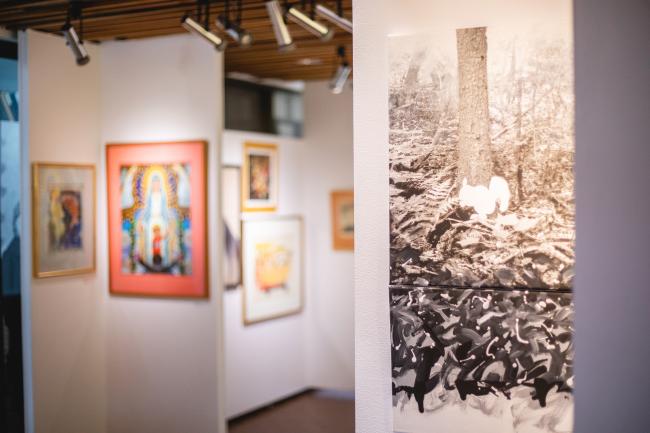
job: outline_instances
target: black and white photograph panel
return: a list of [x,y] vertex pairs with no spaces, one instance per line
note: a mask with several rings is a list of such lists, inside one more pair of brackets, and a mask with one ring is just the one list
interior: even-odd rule
[[393,406],[395,431],[413,433],[443,432],[448,433],[475,432],[498,433],[571,433],[573,426],[573,311],[572,296],[569,292],[439,288],[390,287],[391,309],[391,341]]
[[528,26],[516,25],[439,29],[435,34],[396,36],[389,40],[390,190],[391,284],[479,287],[571,288],[574,272],[574,100],[571,20],[561,16],[557,21]]

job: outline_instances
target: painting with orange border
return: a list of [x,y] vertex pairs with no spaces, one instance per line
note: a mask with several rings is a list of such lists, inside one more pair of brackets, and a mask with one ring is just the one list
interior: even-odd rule
[[332,239],[333,250],[354,250],[354,195],[352,190],[343,190],[341,191],[332,191],[331,196]]
[[204,144],[200,142],[185,143],[120,145],[111,145],[107,148],[109,204],[109,230],[111,293],[126,294],[160,296],[197,297],[205,296],[207,289],[206,281],[205,174]]

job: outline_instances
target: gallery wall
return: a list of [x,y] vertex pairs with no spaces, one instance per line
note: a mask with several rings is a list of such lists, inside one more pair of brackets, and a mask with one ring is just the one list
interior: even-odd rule
[[[106,432],[106,329],[104,309],[105,287],[103,283],[104,263],[101,256],[97,260],[98,269],[97,273],[78,276],[31,280],[31,311],[34,409],[34,426],[37,433],[60,432]],[[78,68],[61,38],[28,30],[21,39],[23,54],[27,49],[26,74],[21,77],[28,90],[23,120],[26,125],[30,162],[86,163],[100,165],[100,49],[89,43],[87,48],[94,61],[83,68]],[[21,218],[29,220],[29,213],[25,212]],[[21,248],[30,249],[25,241]],[[32,239],[24,234],[22,239]]]
[[[647,213],[647,200],[640,203],[638,197],[646,196],[648,152],[643,143],[648,134],[647,58],[634,54],[643,51],[648,39],[648,6],[640,1],[596,4],[581,0],[575,2],[576,112],[577,275],[576,280],[576,432],[642,431],[647,378],[630,382],[630,372],[642,372],[647,354],[644,331],[648,326],[647,271],[642,268],[649,239],[644,217]],[[549,3],[496,1],[487,5],[480,1],[453,2],[414,0],[400,2],[359,0],[354,3],[355,29],[354,146],[356,209],[355,303],[356,429],[360,433],[393,432],[390,370],[389,312],[386,291],[389,267],[388,174],[388,100],[387,35],[426,32],[439,27],[473,27],[497,19],[512,19],[516,24],[519,14],[546,14],[554,12]]]
[[223,431],[223,396],[219,395],[219,383],[223,383],[220,357],[222,353],[221,319],[222,311],[219,282],[220,233],[213,227],[220,227],[221,221],[218,209],[218,179],[217,174],[223,98],[222,56],[203,41],[189,34],[135,41],[111,42],[102,45],[101,72],[101,161],[99,175],[99,227],[98,252],[106,253],[106,185],[104,171],[104,143],[130,143],[144,141],[206,140],[208,144],[208,241],[210,298],[203,300],[187,300],[108,296],[107,275],[102,273],[102,294],[105,298],[107,321],[106,362],[108,431],[116,433],[139,431],[173,432],[184,431],[206,432]]
[[305,329],[306,349],[305,367],[308,381],[311,386],[342,390],[354,390],[354,315],[353,294],[354,256],[352,251],[332,249],[330,194],[333,190],[353,190],[353,178],[352,87],[347,85],[343,93],[335,95],[330,92],[326,81],[307,82],[304,94],[305,121],[304,128],[305,153],[304,158],[305,175],[302,179],[305,203],[307,264],[306,268],[307,300],[306,308],[307,324]]
[[[245,326],[242,319],[242,289],[235,289],[224,292],[224,331],[227,405],[226,416],[230,418],[253,410],[303,390],[308,386],[304,363],[305,344],[302,336],[307,323],[304,314],[293,315]],[[300,140],[255,133],[225,130],[223,134],[223,151],[222,164],[241,167],[243,152],[243,143],[248,142],[278,144],[280,177],[279,182],[279,197],[277,215],[302,215],[304,210],[303,189],[303,164],[304,142]],[[249,218],[262,218],[267,215],[251,213]]]
[[[330,93],[325,82],[309,83],[305,90],[305,138],[300,140],[232,131],[220,135],[222,103],[222,58],[200,40],[187,35],[133,41],[107,42],[98,47],[88,44],[91,62],[82,68],[76,66],[61,38],[32,31],[25,33],[28,41],[29,137],[31,161],[93,163],[97,170],[97,272],[83,276],[33,280],[32,311],[36,432],[222,431],[224,418],[244,413],[310,387],[319,387],[350,391],[354,387],[353,356],[352,251],[333,251],[331,237],[330,191],[352,188],[352,89],[335,96]],[[110,296],[108,292],[105,157],[105,144],[179,140],[200,139],[208,141],[210,299],[201,301]],[[217,171],[218,164],[241,165],[242,143],[246,141],[278,143],[280,147],[280,195],[278,215],[302,215],[305,222],[305,309],[301,314],[243,327],[241,315],[241,290],[225,292],[222,307],[219,294],[220,243]],[[225,325],[225,339],[221,334],[221,317]],[[217,150],[223,138],[223,153]]]
[[[223,137],[223,165],[240,166],[242,161],[242,146],[244,142],[272,143],[279,145],[280,163],[280,189],[278,215],[303,215],[305,227],[305,308],[301,314],[243,326],[241,289],[226,291],[224,295],[224,321],[228,418],[245,413],[311,387],[351,391],[354,386],[354,359],[352,287],[353,255],[351,251],[333,251],[331,237],[330,192],[337,189],[352,189],[352,91],[348,88],[342,95],[331,95],[325,82],[306,83],[304,91],[305,127],[302,140],[240,131],[225,130]],[[247,214],[246,218],[265,218],[263,214]]]

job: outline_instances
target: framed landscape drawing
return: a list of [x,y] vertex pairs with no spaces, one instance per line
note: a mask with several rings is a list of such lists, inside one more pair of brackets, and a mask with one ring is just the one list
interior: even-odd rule
[[242,212],[263,211],[271,212],[277,210],[278,196],[278,190],[279,186],[278,181],[279,172],[278,167],[278,154],[277,145],[273,144],[249,143],[244,143],[242,171],[241,174],[242,184],[241,188],[242,198]]
[[553,1],[556,19],[541,20],[533,14],[514,23],[471,28],[439,29],[433,34],[395,36],[389,40],[390,70],[390,128],[389,132],[391,285],[420,285],[565,289],[571,288],[574,272],[575,213],[574,186],[574,108],[571,14],[571,2]]
[[334,250],[354,250],[354,196],[353,191],[349,190],[343,191],[333,191],[331,194],[332,233],[333,243]]
[[243,319],[245,325],[301,312],[303,301],[303,260],[302,219],[298,217],[278,217],[270,219],[258,219],[244,220],[242,224],[243,295]]
[[45,163],[34,163],[32,167],[33,187],[33,275],[38,278],[88,273],[95,272],[95,202],[96,198],[94,165]]
[[481,431],[487,433],[569,433],[573,432],[574,348],[572,338],[574,310],[572,290],[575,258],[573,21],[569,0],[549,0],[543,4],[530,0],[512,0],[500,5],[477,6],[469,12],[476,27],[432,24],[432,34],[402,35],[389,38],[389,156],[390,268],[389,273],[391,377],[394,430],[405,433]]
[[233,166],[226,166],[222,168],[221,174],[222,208],[224,231],[223,270],[223,279],[225,289],[233,289],[238,287],[241,283],[241,273],[242,269],[241,256],[241,219],[240,168]]
[[202,141],[165,143],[107,144],[108,220],[109,234],[109,285],[111,294],[128,295],[199,298],[208,296],[207,272],[206,181],[206,143]]

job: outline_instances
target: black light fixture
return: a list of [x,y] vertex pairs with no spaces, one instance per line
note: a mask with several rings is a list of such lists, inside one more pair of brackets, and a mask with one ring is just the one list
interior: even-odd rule
[[[75,58],[77,65],[81,66],[86,64],[91,60],[83,44],[83,30],[82,7],[79,1],[71,2],[67,13],[65,25],[60,29]],[[71,23],[71,19],[78,19],[81,38],[77,33],[74,27]]]
[[336,12],[326,7],[321,4],[316,4],[316,14],[320,17],[331,22],[347,32],[352,33],[353,29],[352,22],[348,19],[343,16],[342,0],[337,0],[337,8]]
[[[188,13],[182,18],[181,23],[184,28],[190,32],[200,36],[215,46],[218,51],[222,51],[226,48],[227,42],[209,30],[210,24],[209,16],[210,6],[210,0],[197,0],[197,20],[194,20]],[[204,25],[199,24],[203,17]]]
[[235,41],[239,45],[242,47],[249,47],[253,41],[252,35],[241,27],[242,16],[242,0],[237,0],[237,12],[235,20],[231,20],[230,15],[230,1],[226,0],[224,14],[217,17],[216,22],[217,28],[225,33]]
[[340,62],[330,82],[329,87],[333,94],[338,94],[342,93],[345,85],[351,72],[351,68],[347,60],[344,46],[339,46],[337,49],[337,56]]
[[267,11],[273,28],[279,51],[283,52],[293,50],[295,47],[290,33],[285,21],[283,9],[278,0],[266,1]]
[[[295,6],[289,5],[286,11],[287,18],[304,28],[304,29],[318,37],[324,41],[328,41],[334,36],[334,31],[321,23],[315,20],[316,9],[314,0],[310,0],[310,13],[308,14],[297,8]],[[307,2],[306,1],[304,0],[301,3],[304,10]]]

